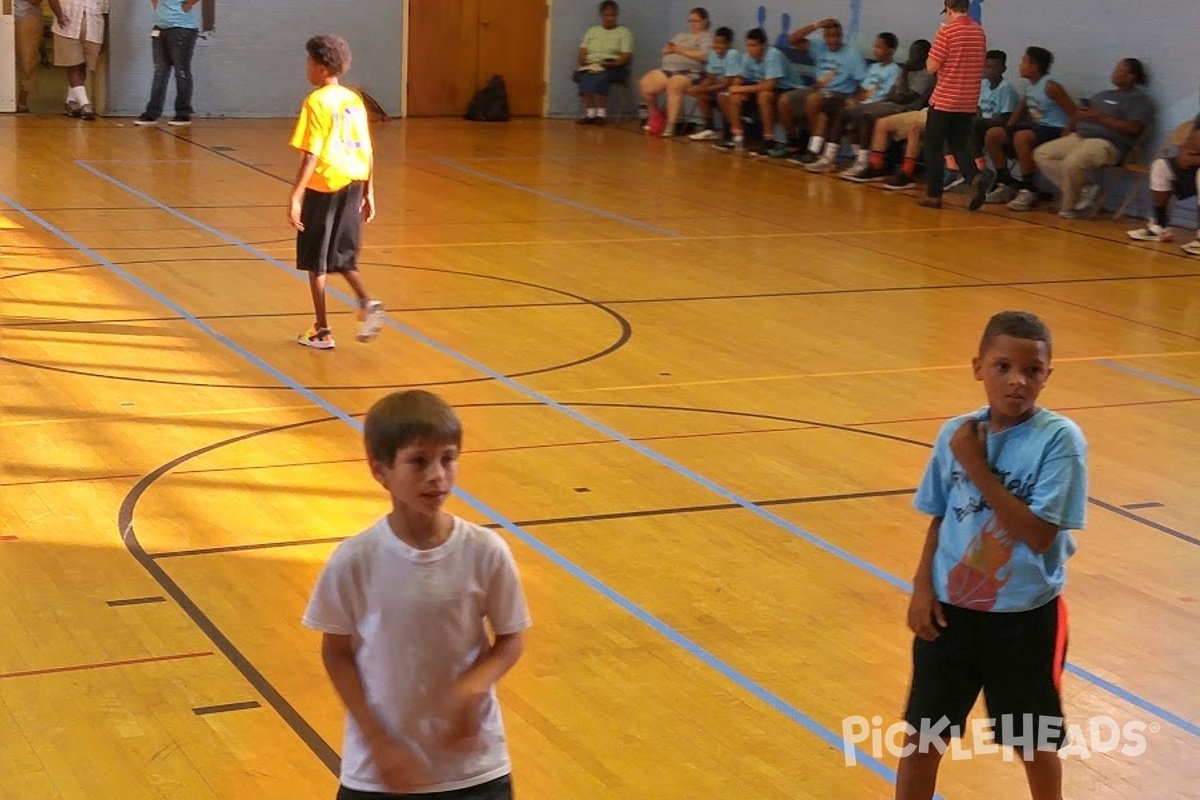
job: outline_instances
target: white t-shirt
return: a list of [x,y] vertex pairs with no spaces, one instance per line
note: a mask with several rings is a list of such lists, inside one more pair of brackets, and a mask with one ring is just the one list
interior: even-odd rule
[[[351,635],[368,705],[391,737],[410,746],[429,764],[429,784],[418,788],[420,792],[450,791],[480,784],[509,774],[511,766],[498,699],[492,691],[481,732],[479,749],[465,754],[441,748],[438,739],[447,724],[435,715],[451,684],[472,666],[490,644],[485,619],[497,635],[518,633],[531,625],[515,561],[507,544],[497,533],[455,517],[448,541],[431,550],[415,550],[395,536],[385,516],[365,531],[341,543],[323,569],[303,617],[305,627],[332,634]],[[344,787],[367,792],[386,792],[370,759],[370,753],[351,714],[346,714],[340,778]]]

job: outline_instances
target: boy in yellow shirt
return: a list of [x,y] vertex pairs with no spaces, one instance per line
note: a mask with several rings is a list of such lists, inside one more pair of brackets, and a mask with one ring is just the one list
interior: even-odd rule
[[366,342],[376,338],[383,325],[383,306],[368,295],[357,269],[363,221],[370,222],[376,213],[373,191],[373,152],[366,109],[359,94],[340,85],[338,78],[350,68],[352,54],[346,41],[338,36],[319,35],[306,42],[308,81],[318,88],[307,96],[290,143],[303,154],[290,199],[288,220],[297,230],[297,268],[308,273],[316,319],[315,324],[297,339],[301,345],[318,349],[331,349],[336,346],[326,316],[325,287],[328,273],[341,273],[357,296],[360,307],[358,341]]

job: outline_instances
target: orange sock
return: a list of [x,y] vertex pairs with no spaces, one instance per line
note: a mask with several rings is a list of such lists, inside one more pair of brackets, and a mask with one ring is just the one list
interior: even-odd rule
[[911,177],[915,174],[916,162],[916,158],[910,157],[905,157],[902,166],[902,171],[906,177]]
[[883,169],[885,158],[885,154],[880,151],[871,151],[869,162],[870,167],[875,170]]
[[958,171],[958,167],[956,159],[951,155],[945,155],[945,164],[947,169],[951,171]]

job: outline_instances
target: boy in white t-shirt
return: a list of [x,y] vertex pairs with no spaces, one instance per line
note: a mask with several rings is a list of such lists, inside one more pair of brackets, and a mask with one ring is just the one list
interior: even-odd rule
[[497,533],[460,519],[441,508],[454,486],[463,431],[454,410],[437,396],[420,390],[386,395],[369,410],[363,427],[370,472],[392,497],[392,512],[364,531],[340,544],[322,571],[302,620],[305,626],[323,633],[321,658],[347,711],[337,800],[360,800],[435,793],[446,800],[511,800],[511,763],[494,684],[517,663],[523,648],[523,632],[531,623],[517,568],[508,545]]

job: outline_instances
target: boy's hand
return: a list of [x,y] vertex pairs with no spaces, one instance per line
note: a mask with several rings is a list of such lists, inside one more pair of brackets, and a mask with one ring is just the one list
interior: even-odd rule
[[489,697],[488,687],[479,685],[468,678],[457,681],[452,687],[443,707],[443,713],[449,725],[446,735],[446,742],[452,749],[467,750],[474,746],[483,723]]
[[[916,586],[910,602],[908,613],[908,625],[915,635],[926,641],[932,641],[940,635],[938,628],[943,628],[947,627],[940,602],[936,598],[931,586]],[[937,626],[933,625],[936,620]]]
[[403,795],[418,787],[426,775],[426,764],[409,748],[385,736],[376,738],[369,743],[373,760],[378,770],[381,780],[390,792]]
[[369,223],[375,218],[375,204],[373,191],[369,191],[364,194],[361,206],[361,210],[364,222]]
[[290,200],[288,214],[288,220],[290,225],[298,231],[304,231],[304,226],[301,220],[302,198],[293,196]]
[[977,419],[969,419],[953,434],[949,446],[954,456],[964,468],[969,469],[973,467],[986,466],[987,462],[986,435],[986,425],[980,425]]

